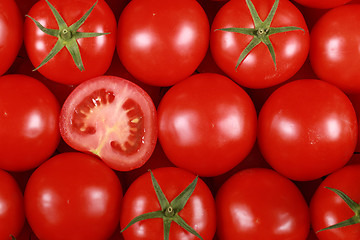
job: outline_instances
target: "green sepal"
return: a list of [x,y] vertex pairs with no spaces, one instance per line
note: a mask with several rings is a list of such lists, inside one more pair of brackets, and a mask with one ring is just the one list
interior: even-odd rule
[[77,21],[69,27],[68,27],[66,23],[62,17],[53,5],[47,0],[46,2],[51,10],[56,20],[58,25],[58,29],[52,29],[46,28],[33,18],[31,16],[27,15],[36,25],[40,30],[47,34],[58,38],[57,42],[49,53],[37,67],[33,71],[37,70],[48,62],[65,46],[70,53],[75,64],[80,71],[85,70],[82,60],[80,51],[79,46],[76,40],[81,38],[85,38],[94,37],[105,35],[110,33],[83,32],[78,32],[78,30],[84,23],[93,10],[97,3],[97,0],[88,11]]
[[334,229],[338,228],[352,225],[360,223],[360,205],[354,201],[348,196],[343,192],[337,189],[328,187],[324,187],[334,192],[335,193],[344,200],[344,201],[350,208],[354,213],[354,214],[355,215],[348,219],[330,226],[317,231],[317,233],[322,231]]
[[278,33],[292,31],[301,30],[305,32],[305,30],[299,27],[291,26],[273,28],[275,27],[270,27],[278,7],[279,0],[275,0],[275,1],[268,15],[264,21],[261,20],[251,0],[245,0],[254,23],[254,28],[238,28],[234,27],[226,28],[215,29],[215,31],[224,31],[238,33],[253,36],[253,38],[250,42],[241,53],[237,61],[235,68],[236,72],[240,64],[251,51],[253,48],[262,42],[266,45],[271,55],[274,65],[276,70],[276,57],[275,53],[274,48],[269,38],[270,35]]
[[189,225],[181,218],[178,214],[185,206],[187,202],[193,193],[195,189],[198,180],[198,176],[175,198],[174,198],[170,204],[162,190],[151,170],[150,170],[151,179],[154,189],[160,205],[162,210],[142,214],[136,217],[129,222],[125,228],[120,231],[122,232],[127,229],[132,225],[137,222],[149,219],[158,218],[162,218],[163,220],[164,240],[169,240],[171,223],[174,222],[180,226],[200,239],[203,240],[201,236]]

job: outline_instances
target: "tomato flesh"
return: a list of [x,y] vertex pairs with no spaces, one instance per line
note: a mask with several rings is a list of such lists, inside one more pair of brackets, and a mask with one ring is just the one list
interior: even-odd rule
[[[122,78],[106,76],[108,77],[100,77],[81,86],[79,91],[76,91],[65,104],[63,112],[63,135],[65,141],[72,147],[81,151],[90,152],[100,157],[106,162],[111,162],[110,166],[118,170],[130,170],[141,166],[150,156],[155,146],[157,136],[156,117],[154,104],[146,92],[136,85]],[[141,165],[135,164],[139,161]],[[108,81],[110,86],[106,86]]]

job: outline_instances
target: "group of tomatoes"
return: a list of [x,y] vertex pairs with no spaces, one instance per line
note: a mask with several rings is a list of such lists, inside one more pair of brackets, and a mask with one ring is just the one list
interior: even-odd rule
[[80,0],[0,0],[0,153],[0,239],[36,240],[78,239],[91,240],[159,240],[213,240],[256,239],[279,240],[360,240],[360,189],[357,182],[360,174],[360,148],[358,119],[360,115],[360,0]]

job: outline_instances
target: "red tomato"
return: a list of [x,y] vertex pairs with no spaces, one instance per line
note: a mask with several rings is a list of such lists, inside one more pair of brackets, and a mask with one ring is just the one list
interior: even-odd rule
[[[310,203],[310,210],[312,226],[315,231],[319,240],[358,240],[360,235],[360,229],[359,224],[356,224],[339,228],[317,232],[322,229],[334,224],[339,223],[352,217],[356,214],[351,209],[339,195],[329,189],[324,187],[328,187],[340,190],[358,204],[360,201],[360,190],[357,185],[360,174],[360,164],[354,164],[345,167],[329,175],[321,184],[316,191]],[[359,214],[359,207],[357,210],[357,214]]]
[[242,239],[261,240],[265,239],[270,240],[288,239],[295,240],[305,240],[309,232],[310,223],[308,206],[301,193],[294,183],[272,170],[261,168],[253,168],[241,171],[231,177],[224,184],[219,190],[216,196],[217,220],[217,233],[219,239],[226,240]]
[[150,85],[165,86],[170,86],[181,80],[185,79],[193,73],[204,57],[208,48],[209,40],[209,23],[206,14],[198,2],[194,0],[139,0],[135,1],[131,1],[124,9],[119,19],[118,26],[117,52],[121,61],[129,72],[137,79]]
[[255,108],[250,98],[242,88],[228,78],[224,76],[217,74],[204,73],[191,76],[175,85],[168,91],[162,99],[158,108],[159,124],[159,139],[165,153],[171,161],[177,166],[188,170],[201,176],[212,176],[219,175],[228,171],[244,159],[250,152],[255,142],[256,136],[256,123],[257,119]]
[[[215,210],[215,203],[212,195],[206,184],[200,179],[198,179],[195,189],[186,203],[183,209],[177,213],[177,214],[205,240],[211,240],[214,235],[216,227]],[[155,192],[151,177],[149,171],[135,180],[131,185],[125,194],[122,202],[120,216],[120,225],[122,230],[134,218],[145,213],[161,210],[161,206]],[[176,168],[158,168],[153,171],[153,174],[169,203],[171,204],[174,199],[195,179],[195,175],[182,169]],[[124,240],[156,240],[164,238],[163,219],[148,219],[136,223],[123,231]],[[200,239],[188,232],[173,221],[170,230],[170,239],[175,240],[191,240]]]
[[354,30],[360,28],[360,4],[352,4],[335,8],[329,11],[322,16],[313,27],[311,35],[310,60],[314,71],[319,78],[334,84],[346,92],[356,93],[360,93],[360,74],[357,62],[360,62],[360,55],[355,53],[360,49],[360,43],[357,38],[360,38],[360,32]]
[[[75,39],[80,35],[71,30],[71,26],[76,22],[91,8],[95,1],[85,0],[51,0],[51,3],[63,18],[66,23],[69,27],[64,28],[72,32],[70,40],[62,40],[62,37],[56,37],[46,34],[28,17],[25,19],[25,33],[24,40],[26,49],[29,57],[34,66],[38,67],[49,54],[57,42],[62,42],[67,45],[60,50],[53,58],[37,70],[48,79],[65,84],[78,84],[90,78],[104,74],[109,67],[115,50],[116,40],[116,20],[112,11],[105,1],[98,1],[93,10],[83,24],[78,28],[78,32],[87,32],[110,33],[106,35]],[[59,29],[59,25],[46,1],[38,1],[30,10],[28,15],[39,22],[46,28],[55,29]],[[81,56],[72,57],[66,48],[70,46],[70,42],[74,45],[71,51],[76,53]],[[75,59],[80,63],[82,58],[83,68],[74,63]]]
[[[254,22],[246,2],[244,1],[230,1],[223,6],[216,15],[211,28],[210,45],[211,51],[215,61],[222,70],[235,81],[243,86],[251,88],[263,88],[272,86],[285,81],[295,74],[301,67],[305,61],[308,54],[309,46],[309,35],[306,23],[301,13],[291,2],[284,0],[280,0],[273,19],[267,17],[274,3],[274,0],[253,0],[253,4],[257,12],[259,17],[258,21]],[[223,30],[227,28],[245,28],[249,29],[247,34],[240,33]],[[295,30],[276,33],[282,27],[288,27],[290,26],[298,28]],[[239,61],[242,53],[243,60]],[[253,48],[248,47],[254,43]],[[269,50],[273,50],[273,56]],[[246,53],[245,49],[251,52]],[[271,44],[273,48],[269,47]]]
[[333,8],[343,5],[351,1],[352,0],[315,0],[317,1],[311,0],[292,0],[298,3],[307,7],[314,8],[326,9]]
[[42,83],[31,77],[18,74],[12,75],[5,75],[0,78],[0,111],[1,115],[0,120],[0,126],[7,126],[0,129],[0,150],[2,154],[0,160],[0,168],[10,171],[25,171],[36,167],[49,158],[54,152],[59,142],[60,137],[58,124],[58,120],[60,109],[59,104],[54,96]]
[[149,158],[154,150],[157,139],[157,117],[155,107],[150,97],[145,91],[135,84],[125,79],[113,76],[100,76],[84,82],[78,86],[68,97],[63,106],[60,115],[60,133],[65,142],[71,147],[77,150],[94,154],[98,156],[112,168],[122,171],[128,171],[142,166]]
[[17,237],[20,233],[24,224],[25,219],[24,204],[23,196],[21,191],[16,181],[10,174],[5,171],[0,169],[0,224],[0,239],[9,240],[11,235]]
[[18,7],[14,0],[2,0],[0,3],[0,27],[1,31],[0,42],[0,56],[1,60],[0,69],[0,75],[3,75],[10,67],[13,64],[22,44],[23,38],[23,20]]
[[64,153],[55,156],[47,161],[38,168],[31,176],[26,187],[24,196],[26,217],[31,227],[39,239],[65,239],[90,240],[94,239],[103,240],[109,238],[118,225],[119,219],[120,202],[122,197],[122,191],[120,182],[115,173],[101,161],[94,157],[83,153]]
[[275,90],[271,96],[267,99],[260,112],[258,122],[258,141],[260,149],[264,157],[273,168],[282,174],[294,180],[298,180],[303,181],[316,179],[328,174],[344,166],[351,157],[354,151],[357,142],[358,134],[358,125],[356,115],[353,107],[347,96],[340,90],[334,86],[324,81],[316,80],[298,80],[289,83]]

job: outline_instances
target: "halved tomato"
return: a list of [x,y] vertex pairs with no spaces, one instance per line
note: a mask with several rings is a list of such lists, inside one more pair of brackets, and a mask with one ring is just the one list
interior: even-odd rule
[[93,153],[99,157],[112,168],[119,171],[128,171],[142,166],[150,157],[155,147],[157,139],[157,118],[156,109],[152,100],[148,94],[139,86],[123,78],[112,76],[100,76],[84,82],[74,89],[65,102],[60,113],[60,133],[65,142],[74,149],[84,152]]

